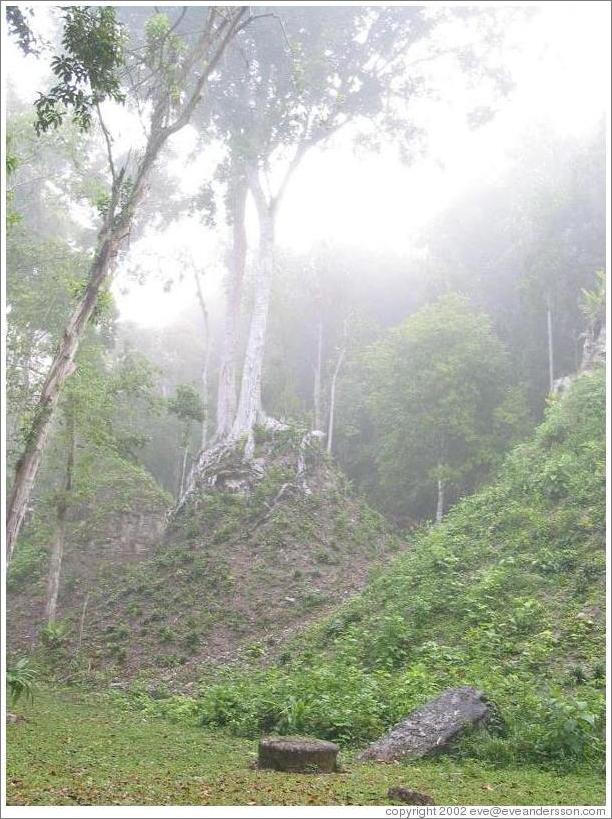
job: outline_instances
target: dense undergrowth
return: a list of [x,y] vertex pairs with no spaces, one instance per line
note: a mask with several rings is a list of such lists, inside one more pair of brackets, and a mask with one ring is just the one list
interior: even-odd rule
[[601,370],[579,378],[566,396],[553,402],[533,439],[511,452],[496,482],[459,503],[440,525],[422,531],[409,550],[371,582],[364,592],[289,646],[276,665],[267,669],[228,669],[202,682],[199,697],[167,697],[153,701],[134,687],[135,700],[143,709],[252,737],[263,731],[300,732],[340,741],[344,746],[366,742],[445,687],[470,684],[482,688],[497,705],[501,717],[490,730],[467,737],[456,750],[458,754],[502,764],[534,763],[564,767],[603,760],[605,511],[605,373]]
[[605,797],[604,775],[585,767],[562,775],[527,765],[499,768],[482,763],[450,760],[420,760],[407,766],[358,764],[351,752],[341,752],[342,773],[334,775],[293,774],[256,770],[250,766],[256,755],[256,742],[231,736],[222,730],[207,731],[195,725],[172,725],[166,720],[126,711],[125,701],[100,692],[86,693],[79,689],[37,689],[33,705],[22,701],[17,705],[28,721],[8,727],[7,786],[6,797],[9,805],[379,805],[388,803],[388,787],[407,784],[432,796],[438,805],[476,804],[481,805],[601,805]]

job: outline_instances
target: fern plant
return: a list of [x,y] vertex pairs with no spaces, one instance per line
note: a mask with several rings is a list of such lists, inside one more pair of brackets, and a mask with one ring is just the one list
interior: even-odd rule
[[33,703],[34,695],[34,684],[37,674],[30,661],[27,657],[21,657],[14,665],[7,668],[6,677],[7,687],[12,703],[16,703],[22,696],[27,700]]

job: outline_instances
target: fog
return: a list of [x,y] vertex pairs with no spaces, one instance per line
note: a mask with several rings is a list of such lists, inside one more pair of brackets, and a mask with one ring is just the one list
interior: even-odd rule
[[332,805],[449,804],[491,805],[603,805],[605,788],[606,379],[610,181],[610,3],[449,3],[66,4],[2,5],[3,161],[3,410],[6,540],[8,743],[6,789],[9,805],[244,805]]
[[[470,128],[465,116],[474,100],[458,80],[453,66],[434,67],[441,99],[424,101],[417,116],[427,130],[425,155],[407,164],[399,159],[393,145],[383,144],[375,154],[355,153],[353,135],[337,137],[305,158],[295,175],[279,216],[278,235],[280,245],[305,253],[321,242],[332,241],[359,249],[385,248],[409,255],[416,252],[415,236],[428,222],[474,186],[500,176],[532,125],[547,126],[556,134],[578,136],[588,134],[603,117],[609,92],[606,11],[602,4],[570,4],[551,7],[543,3],[530,21],[518,21],[507,31],[499,48],[502,64],[510,71],[515,85],[506,97],[487,99],[497,112],[491,122],[477,129]],[[122,282],[120,272],[117,287],[119,310],[129,320],[157,325],[171,321],[192,297],[190,286],[176,288],[170,298],[153,282],[144,293],[127,287],[127,276]],[[193,192],[199,162],[189,161],[189,175],[178,158],[171,168],[185,193]],[[187,129],[176,137],[178,155],[185,153],[194,141],[194,133]],[[187,246],[193,241],[193,227],[188,223],[171,231],[174,238],[182,235]],[[203,260],[202,246],[199,262],[213,268],[219,257]],[[256,241],[255,215],[250,213],[250,236]],[[166,272],[174,269],[172,251],[164,261]],[[203,157],[204,173],[209,162]]]
[[[476,187],[501,177],[536,128],[561,136],[585,137],[604,116],[610,87],[607,67],[609,10],[604,3],[542,4],[527,11],[516,7],[489,59],[509,74],[513,86],[503,95],[493,92],[487,80],[468,88],[456,65],[444,57],[432,61],[427,73],[436,93],[418,101],[411,109],[411,118],[425,131],[421,153],[406,163],[398,157],[396,146],[383,133],[375,152],[355,148],[355,140],[366,125],[360,122],[311,151],[296,170],[278,218],[278,245],[306,254],[321,243],[333,242],[359,250],[387,249],[410,257],[417,253],[418,237],[431,220]],[[115,278],[114,293],[121,318],[156,328],[174,321],[193,300],[193,287],[181,278],[187,252],[191,264],[207,272],[205,286],[215,304],[219,296],[226,237],[221,223],[204,231],[192,215],[183,215],[178,208],[169,223],[146,228],[146,238],[134,241]],[[198,146],[197,129],[190,124],[170,140],[163,163],[178,195],[194,196],[201,184],[210,179],[223,148],[216,144]],[[14,42],[8,41],[6,83],[23,104],[30,104],[49,79],[48,56],[24,56]],[[119,152],[143,141],[142,125],[133,110],[107,103],[104,112]],[[478,23],[453,20],[452,16],[434,37],[444,42],[444,49],[475,39]],[[51,9],[38,4],[35,23],[44,36],[52,38],[58,24]],[[490,121],[479,127],[470,127],[468,112],[482,103],[494,112]],[[246,213],[250,244],[257,245],[256,216],[251,202]],[[513,7],[501,5],[497,13],[509,15]],[[141,283],[135,286],[133,271],[138,268]]]
[[[554,383],[579,367],[586,330],[582,302],[605,265],[605,126],[609,93],[609,7],[602,2],[534,5],[418,6],[252,6],[231,42],[222,45],[209,76],[197,49],[207,6],[116,6],[121,55],[115,87],[101,89],[84,125],[70,121],[79,99],[56,67],[67,16],[61,9],[35,3],[23,18],[36,44],[32,50],[19,40],[19,26],[5,33],[6,126],[16,165],[8,187],[17,227],[8,258],[8,308],[15,319],[9,350],[14,366],[15,408],[10,417],[15,458],[19,450],[21,415],[35,398],[52,359],[67,309],[92,279],[87,267],[104,237],[107,208],[120,206],[124,227],[101,281],[107,316],[91,329],[110,364],[135,353],[153,368],[154,393],[166,401],[184,384],[195,390],[204,408],[202,425],[192,424],[184,445],[179,421],[148,419],[143,436],[142,463],[165,488],[177,493],[177,448],[185,447],[191,461],[212,442],[252,435],[256,424],[296,421],[320,428],[350,478],[384,508],[384,486],[368,472],[373,448],[369,364],[373,351],[427,309],[452,296],[462,297],[489,322],[510,360],[503,388],[522,392],[523,431],[538,419]],[[400,519],[424,515],[429,506],[416,498],[393,512]],[[455,481],[446,498],[459,497],[477,478]],[[230,20],[221,6],[219,30]],[[80,337],[65,357],[77,356]]]

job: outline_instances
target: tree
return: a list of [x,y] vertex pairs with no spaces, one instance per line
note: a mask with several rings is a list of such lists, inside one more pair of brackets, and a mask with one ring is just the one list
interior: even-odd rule
[[[581,318],[579,310],[579,296],[599,265],[603,264],[605,239],[603,174],[597,166],[597,155],[591,147],[571,146],[568,158],[563,164],[554,144],[548,150],[553,156],[546,156],[539,175],[540,189],[528,193],[522,226],[531,241],[525,253],[522,286],[526,295],[531,301],[531,308],[545,313],[548,374],[548,391],[552,393],[557,376],[575,371],[579,355],[579,341],[581,337]],[[592,184],[586,187],[584,177],[591,174]],[[569,347],[571,358],[566,356]]]
[[583,287],[580,308],[587,322],[587,326],[584,334],[584,340],[581,370],[591,367],[599,360],[605,359],[606,309],[606,279],[604,270],[599,270],[596,275],[595,286],[590,291]]
[[227,255],[226,306],[218,376],[216,419],[216,437],[221,440],[230,434],[237,409],[237,392],[238,323],[241,303],[247,251],[247,241],[245,223],[246,202],[248,189],[243,167],[239,158],[233,156],[233,162],[229,167],[226,198],[227,204],[227,219],[232,231],[231,246]]
[[[156,15],[147,29],[147,49],[131,67],[126,61],[122,29],[116,22],[113,7],[71,7],[64,11],[63,53],[53,58],[52,68],[58,82],[48,94],[41,96],[36,104],[38,130],[43,132],[62,123],[64,114],[60,104],[68,104],[79,126],[86,129],[90,126],[94,109],[98,113],[100,126],[108,152],[108,167],[111,179],[110,193],[100,207],[101,225],[85,288],[67,324],[43,385],[23,451],[18,461],[8,504],[7,525],[7,561],[11,558],[46,444],[52,422],[63,387],[75,368],[74,360],[87,325],[96,307],[100,294],[107,285],[122,244],[128,235],[152,168],[167,140],[187,124],[199,102],[210,74],[214,71],[227,45],[245,22],[247,8],[206,8],[203,12],[202,28],[191,47],[181,45],[171,37],[172,27],[166,15]],[[123,65],[139,74],[138,82],[147,89],[151,112],[145,150],[134,164],[133,172],[129,174],[131,157],[117,169],[110,135],[100,114],[100,104],[106,99],[121,100],[124,96],[118,73]]]
[[55,621],[61,574],[62,561],[66,536],[66,522],[72,492],[76,443],[74,415],[72,409],[68,406],[65,411],[67,443],[67,456],[65,470],[65,476],[63,486],[58,490],[56,504],[56,525],[50,554],[47,589],[45,608],[45,617],[48,624]]
[[[231,81],[220,80],[211,97],[210,116],[214,132],[228,145],[229,156],[222,169],[230,191],[229,214],[234,233],[229,275],[228,314],[218,396],[218,436],[232,442],[247,436],[247,454],[252,448],[253,425],[269,421],[261,403],[261,381],[273,276],[275,267],[275,237],[277,217],[290,180],[307,152],[355,119],[368,117],[371,121],[389,114],[384,102],[395,68],[411,46],[424,38],[432,25],[421,9],[361,9],[342,6],[322,9],[296,8],[263,10],[260,22],[241,39],[240,48],[227,50],[222,65]],[[254,295],[238,395],[235,399],[236,348],[235,338],[245,259],[243,224],[246,185],[253,198],[259,222],[259,243],[255,265]],[[246,66],[246,74],[237,82],[237,66]]]
[[336,401],[336,385],[338,376],[346,354],[346,345],[339,349],[335,366],[332,375],[330,384],[329,415],[327,429],[327,442],[326,447],[327,453],[331,455],[333,444],[334,420]]
[[[265,404],[276,417],[298,418],[322,431],[330,431],[329,416],[333,405],[332,436],[332,446],[343,467],[361,486],[369,471],[368,462],[372,459],[366,453],[369,431],[365,428],[359,433],[355,415],[366,416],[362,411],[366,391],[357,385],[362,383],[360,354],[366,344],[372,343],[384,326],[391,326],[423,304],[425,290],[420,267],[404,257],[384,252],[368,253],[326,243],[304,255],[294,255],[283,249],[273,291],[267,359],[263,380],[263,396]],[[357,459],[360,463],[358,475],[354,469]]]
[[[56,462],[49,464],[52,482],[56,473],[60,472],[60,485],[51,487],[38,502],[49,518],[54,518],[51,536],[45,614],[47,622],[54,622],[56,615],[65,546],[75,537],[75,530],[79,528],[84,536],[82,516],[95,505],[98,524],[105,515],[117,517],[125,504],[130,505],[139,492],[141,502],[146,494],[147,477],[143,474],[139,475],[138,454],[146,439],[141,429],[147,425],[147,416],[155,409],[152,395],[153,375],[151,366],[141,358],[132,356],[119,357],[108,363],[104,359],[104,349],[97,340],[90,338],[79,352],[77,372],[68,384],[60,402],[59,422],[50,443]],[[57,464],[64,457],[65,463]]]
[[[116,327],[116,349],[124,354],[139,354],[155,364],[155,382],[154,391],[159,407],[167,410],[167,401],[175,395],[178,387],[185,384],[196,386],[204,405],[202,385],[202,370],[207,358],[205,336],[202,332],[202,314],[195,297],[192,303],[173,323],[166,327],[146,327],[124,321],[119,322]],[[166,411],[148,415],[146,432],[148,439],[139,455],[143,464],[169,494],[175,495],[179,479],[177,475],[177,451],[182,449],[183,422],[174,414]],[[189,447],[196,451],[200,448],[200,435],[196,436],[195,431]],[[211,316],[211,331],[214,323]],[[206,419],[202,420],[203,429]],[[211,361],[211,376],[213,371]]]
[[208,391],[209,387],[209,375],[211,355],[211,337],[209,313],[206,304],[198,271],[194,271],[194,276],[196,288],[197,298],[201,313],[204,332],[204,342],[205,348],[204,361],[201,374],[201,381],[202,389],[200,418],[201,424],[201,432],[200,445],[201,449],[205,449],[208,441],[209,405]]
[[177,385],[175,396],[168,401],[168,410],[178,417],[182,423],[183,429],[181,438],[182,458],[179,473],[179,480],[177,490],[177,497],[181,498],[187,475],[187,466],[193,422],[201,424],[204,418],[204,408],[200,397],[197,392],[190,384]]
[[26,54],[38,54],[40,44],[30,25],[30,19],[34,11],[30,8],[21,8],[17,6],[6,6],[6,18],[9,32],[16,40],[22,51]]
[[527,385],[534,418],[542,412],[553,378],[576,371],[580,363],[582,319],[578,305],[581,289],[590,285],[594,271],[605,265],[605,141],[599,128],[583,139],[562,138],[540,127],[521,134],[513,146],[510,165],[494,180],[471,191],[433,222],[422,237],[426,245],[430,299],[452,291],[464,293],[491,316],[496,331],[510,352],[515,369]]
[[447,506],[449,494],[468,491],[498,459],[500,431],[496,426],[496,412],[508,394],[508,355],[493,333],[487,316],[474,310],[467,299],[456,295],[448,295],[421,309],[398,327],[388,331],[382,340],[372,347],[368,355],[370,395],[369,401],[375,435],[379,475],[387,509],[395,513],[421,514],[435,507],[438,521]]

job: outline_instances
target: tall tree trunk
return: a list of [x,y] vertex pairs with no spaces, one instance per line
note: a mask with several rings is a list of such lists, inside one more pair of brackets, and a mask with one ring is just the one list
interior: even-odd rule
[[236,381],[238,346],[238,324],[241,304],[247,247],[245,220],[246,199],[248,188],[247,181],[243,173],[238,172],[234,180],[230,208],[230,217],[232,221],[232,246],[228,261],[227,301],[218,379],[216,436],[220,439],[227,437],[231,430],[235,418],[237,405]]
[[307,150],[315,143],[311,141],[299,143],[275,195],[266,195],[260,179],[258,166],[251,164],[246,167],[247,181],[257,209],[259,224],[259,246],[255,297],[243,367],[237,411],[229,438],[232,443],[247,434],[245,457],[249,458],[254,450],[253,429],[258,419],[271,423],[263,411],[261,400],[261,380],[267,323],[274,270],[274,251],[276,215],[291,178]]
[[69,506],[74,464],[76,442],[75,437],[74,419],[71,413],[68,418],[68,428],[69,442],[64,484],[57,506],[56,519],[56,524],[49,565],[45,609],[45,616],[47,623],[55,622],[61,575],[61,571],[65,539],[67,513]]
[[204,299],[199,276],[196,271],[195,274],[197,294],[203,318],[204,330],[205,353],[201,376],[202,388],[202,403],[203,407],[201,437],[201,449],[205,449],[207,444],[208,436],[209,411],[208,388],[208,377],[210,362],[210,330],[208,313]]
[[100,290],[108,278],[117,252],[117,245],[120,239],[113,230],[108,230],[94,259],[87,286],[67,325],[55,356],[43,385],[23,451],[17,463],[12,487],[7,507],[6,537],[7,563],[11,559],[43,454],[60,394],[65,383],[75,369],[74,360],[87,325],[96,306]]
[[553,393],[554,383],[554,350],[552,324],[552,312],[549,297],[547,300],[547,327],[548,349],[549,386],[550,392]]
[[108,281],[121,243],[129,234],[135,211],[144,193],[151,169],[168,138],[188,124],[195,109],[202,97],[204,87],[210,75],[215,69],[225,49],[238,30],[246,24],[241,21],[247,12],[246,7],[220,11],[211,7],[207,24],[201,32],[195,46],[183,65],[183,80],[198,63],[203,67],[181,109],[173,122],[167,123],[169,99],[165,94],[154,105],[146,148],[133,176],[133,183],[126,202],[119,204],[127,191],[123,184],[125,167],[116,174],[107,130],[101,122],[106,139],[109,157],[109,167],[113,180],[111,200],[107,216],[98,236],[98,248],[90,269],[86,288],[67,325],[44,383],[22,454],[17,463],[11,492],[7,507],[6,541],[7,563],[11,560],[48,437],[60,394],[66,381],[75,369],[74,360],[87,325],[96,307],[100,291]]
[[322,364],[323,336],[323,322],[319,318],[317,332],[317,356],[314,371],[313,399],[314,409],[314,426],[315,430],[322,430],[321,386]]
[[275,209],[268,206],[265,202],[257,174],[250,177],[251,190],[254,189],[259,221],[259,247],[255,286],[255,296],[243,366],[239,401],[231,436],[235,441],[246,434],[249,438],[248,450],[252,449],[252,432],[258,417],[262,415],[261,398],[261,380],[266,333],[274,268],[274,245]]
[[332,454],[335,409],[336,387],[337,378],[341,368],[345,354],[346,349],[342,348],[339,354],[334,371],[332,376],[330,388],[330,397],[329,416],[327,436],[327,453]]
[[445,483],[442,479],[438,478],[437,483],[437,499],[436,518],[436,522],[439,523],[442,519],[444,514],[445,492]]

